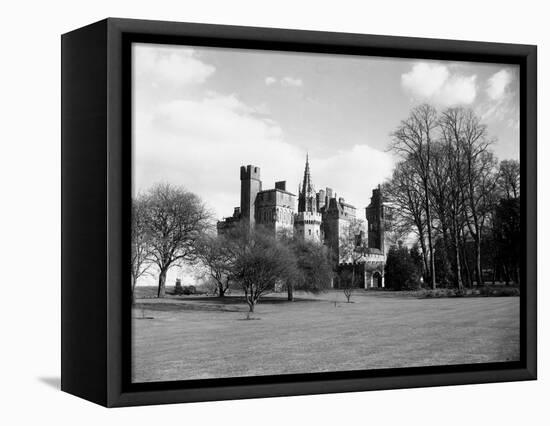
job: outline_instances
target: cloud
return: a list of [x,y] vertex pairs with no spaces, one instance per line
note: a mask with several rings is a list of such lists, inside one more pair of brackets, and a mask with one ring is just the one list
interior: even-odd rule
[[264,79],[266,86],[270,86],[274,85],[278,83],[283,87],[302,87],[303,83],[302,79],[289,76],[286,76],[280,79],[276,79],[278,78],[271,76],[269,76]]
[[477,75],[466,76],[451,72],[448,66],[436,63],[419,62],[413,65],[412,69],[401,76],[401,84],[404,89],[413,96],[414,100],[427,101],[443,106],[450,106],[464,104],[470,104],[475,100],[477,93],[476,81]]
[[284,87],[299,87],[303,86],[303,82],[301,79],[288,76],[281,79],[281,85]]
[[230,215],[233,207],[239,205],[239,167],[244,164],[255,164],[265,170],[266,185],[273,185],[278,169],[292,168],[292,159],[296,159],[295,165],[298,169],[302,154],[296,147],[284,142],[282,128],[270,118],[239,100],[236,96],[211,93],[201,100],[180,99],[166,102],[136,116],[134,132],[135,150],[136,189],[145,189],[157,181],[166,181],[181,185],[198,194],[210,205],[218,217]]
[[502,99],[505,95],[507,89],[512,81],[513,77],[511,72],[505,69],[502,69],[494,74],[488,79],[486,91],[490,99],[494,100],[498,100]]
[[135,80],[138,85],[151,86],[151,87],[168,86],[179,88],[191,85],[201,84],[216,71],[213,65],[206,64],[199,59],[195,50],[190,48],[161,45],[143,44],[137,44],[133,50],[134,60]]
[[[286,140],[285,135],[278,123],[242,102],[234,95],[224,95],[211,92],[206,98],[199,100],[175,100],[160,104],[151,111],[136,116],[134,131],[135,190],[144,190],[156,182],[165,181],[184,186],[202,197],[218,218],[231,215],[234,207],[240,204],[240,192],[239,170],[241,165],[253,164],[260,167],[264,188],[272,188],[276,180],[286,180],[290,191],[296,193],[304,170],[305,151]],[[368,204],[371,189],[391,174],[393,163],[390,154],[374,149],[367,145],[355,145],[352,149],[337,151],[331,155],[322,157],[310,156],[313,180],[317,190],[329,186],[360,210]]]
[[310,158],[312,176],[317,190],[321,189],[327,186],[331,188],[338,194],[338,198],[342,197],[349,203],[356,207],[358,217],[363,218],[365,214],[364,209],[369,203],[372,190],[390,176],[394,165],[394,160],[390,154],[373,148],[365,144],[355,145],[351,149],[339,151],[334,155],[324,158]]
[[489,77],[486,83],[486,98],[477,107],[477,113],[481,116],[482,120],[494,123],[501,126],[504,125],[517,132],[519,128],[519,105],[518,101],[519,93],[519,83],[513,70],[507,68],[500,70]]

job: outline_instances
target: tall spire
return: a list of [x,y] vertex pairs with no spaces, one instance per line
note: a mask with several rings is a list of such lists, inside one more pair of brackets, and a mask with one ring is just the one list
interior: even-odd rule
[[309,162],[309,155],[307,151],[306,156],[306,160],[303,181],[299,195],[298,211],[316,212],[316,196],[311,177]]
[[306,161],[304,175],[302,189],[305,193],[314,192],[313,186],[311,178],[308,153],[306,153]]

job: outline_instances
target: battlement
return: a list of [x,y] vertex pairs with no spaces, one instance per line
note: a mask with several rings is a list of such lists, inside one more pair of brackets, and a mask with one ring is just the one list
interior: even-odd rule
[[246,165],[248,166],[241,166],[240,171],[240,179],[243,180],[253,179],[257,180],[261,180],[260,175],[260,168],[256,166],[250,165]]
[[320,213],[316,212],[300,212],[295,215],[295,223],[310,223],[308,224],[318,223],[320,224],[322,220],[322,216]]

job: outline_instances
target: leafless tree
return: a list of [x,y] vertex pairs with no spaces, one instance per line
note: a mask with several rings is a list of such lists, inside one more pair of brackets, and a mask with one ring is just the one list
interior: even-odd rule
[[453,155],[449,151],[449,147],[445,144],[444,139],[435,144],[432,149],[431,173],[430,186],[430,200],[434,214],[434,224],[435,232],[442,236],[443,246],[439,248],[444,249],[444,253],[437,253],[436,256],[448,257],[450,250],[450,232],[453,213],[453,193],[452,186],[454,186],[452,172],[454,169],[449,165]]
[[430,181],[430,172],[432,156],[432,147],[436,137],[435,133],[438,125],[438,117],[437,112],[431,105],[423,104],[413,109],[408,118],[404,120],[392,134],[392,140],[391,149],[398,154],[413,167],[419,178],[420,187],[424,210],[430,262],[430,278],[433,289],[436,285],[435,272],[435,263],[433,249],[432,216],[429,193]]
[[503,198],[510,199],[520,197],[520,165],[518,161],[514,160],[504,160],[500,162],[498,186]]
[[157,297],[164,297],[165,293],[166,276],[169,268],[183,261],[196,261],[196,255],[195,244],[200,235],[204,233],[211,225],[211,214],[198,196],[180,187],[167,184],[155,184],[145,195],[145,204],[147,231],[150,237],[151,256],[159,271],[159,275]]
[[455,278],[457,287],[462,291],[463,285],[461,266],[461,237],[465,223],[465,202],[463,194],[463,188],[466,183],[466,173],[465,168],[463,147],[461,142],[463,123],[461,110],[457,108],[451,108],[442,113],[439,122],[443,147],[442,154],[444,159],[443,164],[447,171],[448,175],[448,184],[446,188],[448,203],[446,217],[451,235],[455,258],[453,263],[455,268]]
[[216,284],[217,293],[219,297],[224,297],[229,288],[232,277],[232,268],[234,259],[231,252],[228,248],[228,243],[225,237],[207,234],[200,237],[196,243],[196,253],[203,267]]
[[143,276],[150,273],[150,269],[153,264],[151,254],[151,246],[150,235],[147,228],[146,204],[143,196],[138,196],[132,203],[131,241],[131,276],[132,300],[134,300],[135,294],[135,289],[138,279]]
[[276,238],[261,228],[249,229],[243,226],[238,226],[227,233],[227,248],[231,254],[231,277],[242,287],[249,309],[249,313],[253,313],[256,305],[262,296],[275,290],[277,286],[286,282],[296,276],[296,260],[289,246]]
[[425,203],[422,191],[421,181],[415,169],[409,161],[405,160],[396,164],[393,174],[391,179],[384,184],[383,189],[384,195],[393,207],[393,223],[398,235],[403,236],[411,230],[416,234],[421,248],[424,267],[424,271],[430,271],[426,238],[427,231],[425,209],[424,210]]
[[483,281],[481,266],[481,239],[488,217],[496,202],[495,193],[497,181],[496,166],[496,160],[489,147],[493,141],[488,137],[486,126],[481,123],[479,118],[471,109],[453,108],[444,112],[442,119],[449,141],[458,153],[458,159],[461,177],[459,181],[461,184],[457,189],[464,205],[465,221],[468,231],[474,242],[476,262],[475,269],[477,283],[482,285]]

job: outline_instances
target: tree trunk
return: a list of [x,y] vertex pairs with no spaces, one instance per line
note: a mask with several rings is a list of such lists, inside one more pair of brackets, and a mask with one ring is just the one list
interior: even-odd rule
[[429,269],[427,250],[424,238],[423,236],[420,236],[419,240],[420,242],[423,260],[423,267],[424,271],[423,272],[423,276],[426,284],[427,282],[428,284],[428,278],[430,267]]
[[464,279],[463,280],[466,286],[467,287],[472,288],[473,284],[473,278],[466,249],[466,239],[463,232],[461,234],[460,243],[461,249],[460,247],[463,265],[463,269],[465,272],[463,275]]
[[292,284],[288,284],[287,287],[288,301],[293,301],[294,299],[293,289],[293,285]]
[[165,269],[161,269],[159,276],[159,280],[157,297],[162,299],[165,295],[165,290],[166,280],[167,270]]
[[477,238],[476,239],[476,268],[477,282],[477,286],[483,285],[484,284],[483,280],[481,264],[481,242],[479,237]]
[[465,286],[471,288],[473,280],[466,253],[463,247],[462,248],[462,256],[463,268],[465,272],[463,275],[464,275]]
[[218,296],[220,297],[224,297],[225,295],[226,289],[222,283],[218,283]]
[[460,247],[460,245],[458,233],[456,223],[455,225],[454,235],[455,251],[455,260],[456,264],[455,268],[456,278],[456,283],[459,290],[462,290],[463,288],[461,273]]
[[505,284],[508,285],[509,285],[510,279],[510,277],[508,265],[504,264],[506,265],[503,265],[504,273]]
[[430,257],[430,274],[432,289],[436,289],[435,263],[434,252],[433,247],[432,236],[431,211],[429,204],[429,196],[428,183],[426,178],[424,181],[425,200],[426,218],[427,226],[428,242],[428,246]]
[[136,278],[132,276],[132,281],[131,300],[132,306],[135,302],[135,289],[137,281],[137,279]]

